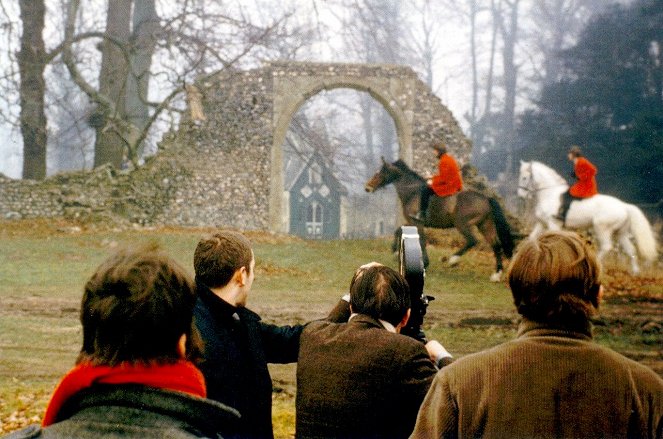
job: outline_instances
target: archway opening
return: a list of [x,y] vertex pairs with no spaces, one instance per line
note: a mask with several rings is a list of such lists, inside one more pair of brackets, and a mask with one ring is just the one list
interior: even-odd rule
[[399,220],[399,208],[395,191],[392,186],[371,194],[366,193],[364,187],[366,182],[381,166],[381,157],[391,162],[399,157],[398,137],[394,120],[381,104],[368,93],[347,88],[338,88],[331,90],[323,90],[306,100],[292,118],[283,144],[284,206],[283,212],[289,233],[312,239],[359,238],[377,237],[394,230]]

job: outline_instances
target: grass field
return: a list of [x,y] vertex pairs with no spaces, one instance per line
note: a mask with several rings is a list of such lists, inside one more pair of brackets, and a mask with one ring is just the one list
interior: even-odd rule
[[[0,223],[0,433],[10,431],[31,422],[38,422],[54,386],[62,375],[73,365],[81,340],[78,312],[83,284],[99,263],[118,247],[156,241],[191,273],[193,248],[205,230],[180,229],[138,230],[130,231],[91,229],[66,223],[32,221]],[[374,260],[396,268],[387,239],[340,241],[309,241],[266,233],[247,233],[253,242],[257,263],[256,280],[248,304],[266,320],[282,324],[300,322],[322,317],[347,289],[352,273],[358,265]],[[429,338],[438,339],[457,357],[510,340],[515,334],[517,319],[506,284],[487,282],[493,264],[491,254],[485,250],[472,250],[456,268],[448,268],[439,260],[450,255],[459,238],[453,231],[436,234],[437,244],[429,248],[432,262],[426,276],[426,293],[437,297],[430,305],[425,328]],[[634,279],[618,267],[607,266],[605,280],[607,299],[597,320],[596,333],[597,341],[653,368],[663,376],[663,271],[659,266]],[[277,437],[292,437],[294,426],[295,365],[271,366],[274,383],[274,424]]]

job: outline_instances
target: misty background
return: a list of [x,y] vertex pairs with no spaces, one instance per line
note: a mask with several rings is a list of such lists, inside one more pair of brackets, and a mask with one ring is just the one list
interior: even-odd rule
[[[0,66],[0,172],[9,177],[39,179],[61,172],[91,168],[109,163],[121,168],[140,166],[144,157],[156,153],[163,134],[176,128],[186,104],[188,86],[198,79],[225,69],[249,69],[271,60],[396,64],[409,65],[453,113],[473,145],[472,163],[503,191],[514,191],[519,160],[542,160],[570,179],[566,152],[571,145],[579,145],[598,169],[599,190],[632,203],[651,204],[663,199],[663,7],[661,0],[284,0],[277,2],[265,0],[110,0],[0,0]],[[393,161],[399,154],[393,119],[369,94],[350,90],[333,90],[310,98],[293,119],[284,149],[286,160],[303,160],[318,151],[348,192],[360,198],[364,181],[378,169],[381,157]]]

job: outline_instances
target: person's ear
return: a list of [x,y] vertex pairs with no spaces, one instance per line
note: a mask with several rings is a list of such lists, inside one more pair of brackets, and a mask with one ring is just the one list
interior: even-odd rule
[[409,307],[406,312],[401,321],[396,327],[397,332],[400,333],[400,330],[407,325],[411,315],[411,310]]
[[598,309],[603,297],[604,291],[603,286],[599,284],[600,285],[595,285],[590,291],[590,295],[589,299],[594,308]]
[[241,287],[242,287],[246,284],[248,277],[248,272],[247,267],[243,266],[237,270],[236,271],[234,276],[235,278],[236,283]]
[[182,334],[177,343],[177,351],[178,355],[182,358],[186,358],[186,348],[187,338],[186,334]]

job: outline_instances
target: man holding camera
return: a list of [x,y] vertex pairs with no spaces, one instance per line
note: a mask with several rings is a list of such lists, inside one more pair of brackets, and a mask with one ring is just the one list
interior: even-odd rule
[[418,409],[438,368],[451,362],[451,357],[437,341],[430,341],[427,345],[399,333],[410,317],[411,298],[408,284],[400,274],[383,265],[372,263],[359,268],[353,277],[350,288],[350,309],[352,313],[349,322],[340,324],[323,321],[309,323],[302,333],[297,371],[296,438],[356,437],[361,438],[405,438],[412,432]]

